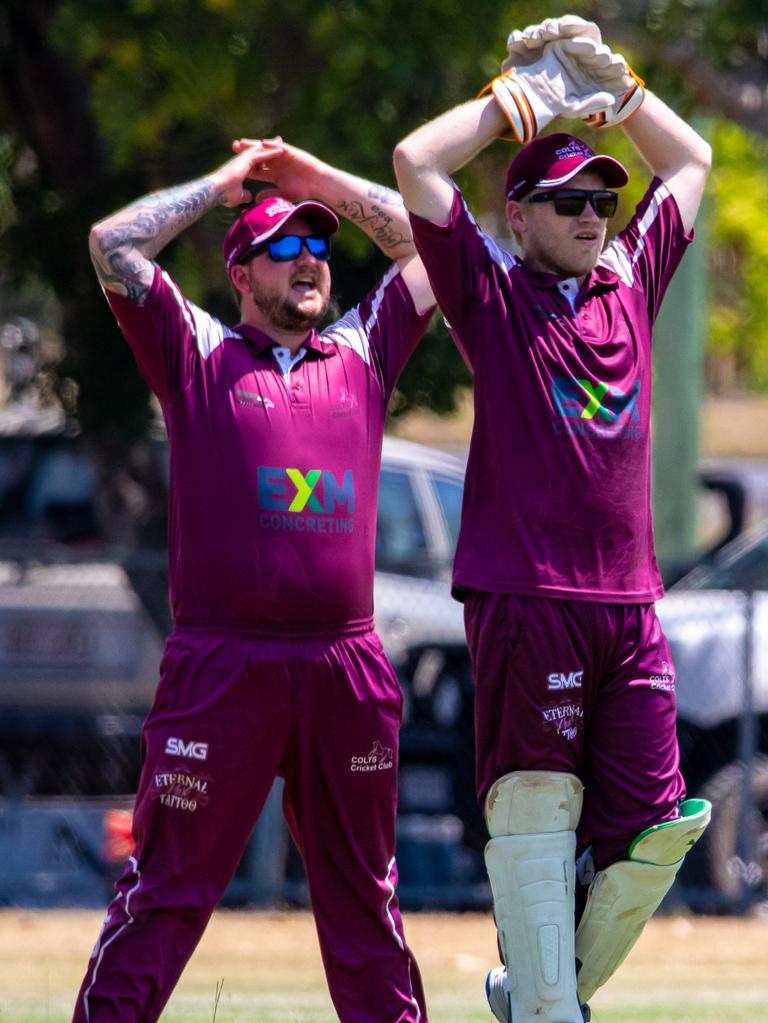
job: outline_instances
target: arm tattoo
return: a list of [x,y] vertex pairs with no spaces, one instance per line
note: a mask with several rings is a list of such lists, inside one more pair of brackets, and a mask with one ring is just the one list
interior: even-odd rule
[[403,207],[403,201],[399,192],[379,185],[372,185],[368,191],[368,197],[374,200],[391,205]]
[[[382,207],[371,202],[370,207],[358,200],[341,200],[338,204],[339,211],[352,222],[358,226],[374,240],[385,253],[404,245],[412,245],[412,240],[410,233],[397,223],[396,219],[385,211]],[[370,188],[369,194],[377,191],[379,198],[383,192],[387,197],[393,196],[400,200],[399,194],[386,189]],[[389,198],[385,201],[393,203]],[[402,200],[397,204],[402,206]]]
[[104,220],[94,228],[91,254],[98,277],[103,285],[124,294],[139,303],[144,301],[150,289],[154,274],[152,260],[163,247],[219,201],[218,191],[210,179],[202,178],[187,184],[145,196]]

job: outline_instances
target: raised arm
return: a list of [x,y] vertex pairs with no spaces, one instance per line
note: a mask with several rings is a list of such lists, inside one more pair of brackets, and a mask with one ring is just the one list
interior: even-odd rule
[[140,304],[145,300],[151,286],[154,274],[153,259],[170,241],[216,205],[234,206],[250,201],[251,194],[244,186],[245,180],[253,175],[256,165],[261,166],[272,156],[258,143],[247,148],[208,175],[184,184],[144,196],[128,206],[105,218],[92,227],[89,238],[90,251],[96,272],[104,288],[130,298]]
[[[383,254],[397,263],[418,310],[423,312],[435,303],[423,266],[415,250],[407,213],[402,198],[398,192],[339,169],[277,138],[260,143],[270,154],[269,162],[258,168],[258,177],[275,185],[280,194],[293,201],[315,198],[323,202],[358,227],[379,247]],[[237,153],[254,145],[254,140],[240,139],[232,145]]]
[[464,103],[450,110],[415,130],[397,145],[394,152],[394,166],[399,187],[406,205],[410,211],[439,224],[448,222],[455,189],[450,176],[467,163],[508,128],[507,120],[492,95]]
[[676,199],[685,229],[691,231],[701,202],[711,162],[711,147],[697,132],[672,111],[665,103],[652,93],[647,92],[642,106],[621,126],[655,175],[662,179]]

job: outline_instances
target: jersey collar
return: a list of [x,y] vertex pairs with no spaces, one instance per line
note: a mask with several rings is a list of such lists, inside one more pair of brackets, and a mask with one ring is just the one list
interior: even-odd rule
[[[258,328],[248,324],[240,323],[234,329],[235,333],[242,337],[259,356],[274,347],[280,344]],[[316,330],[312,329],[310,333],[303,343],[308,355],[319,357],[330,357],[336,354],[335,346],[331,343],[325,342]]]
[[[586,277],[579,290],[579,294],[595,293],[613,290],[619,284],[619,275],[609,268],[598,263],[592,271]],[[534,286],[543,289],[556,289],[563,278],[557,274],[545,272],[539,272],[530,270],[521,262],[523,268]]]

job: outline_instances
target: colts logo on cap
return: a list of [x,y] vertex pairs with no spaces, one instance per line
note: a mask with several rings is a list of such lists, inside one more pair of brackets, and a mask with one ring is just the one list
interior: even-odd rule
[[293,208],[292,204],[283,199],[281,198],[276,200],[265,208],[265,212],[268,216],[272,217],[285,212],[290,212]]
[[555,152],[559,160],[565,159],[569,157],[580,155],[591,156],[591,150],[585,145],[578,140],[574,139],[565,146],[557,149]]

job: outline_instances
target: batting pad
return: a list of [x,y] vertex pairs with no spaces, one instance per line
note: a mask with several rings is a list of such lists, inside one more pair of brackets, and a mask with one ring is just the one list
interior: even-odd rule
[[582,964],[578,974],[578,990],[580,999],[585,1002],[604,984],[621,964],[639,937],[644,927],[671,887],[686,853],[701,836],[710,820],[711,806],[707,800],[693,799],[681,803],[679,818],[645,829],[630,846],[628,860],[620,861],[597,873],[590,887],[586,906],[576,934],[575,955]]
[[492,837],[485,849],[485,859],[493,896],[495,919],[508,976],[510,1017],[516,1023],[568,1023],[582,1019],[576,987],[574,942],[574,914],[576,827],[581,811],[582,784],[574,776],[556,772],[515,772],[494,783],[486,800],[486,819]]
[[517,771],[505,775],[493,783],[486,796],[484,807],[486,823],[491,839],[499,836],[555,832],[575,830],[581,815],[583,799],[583,785],[576,776],[562,772],[540,771]]

